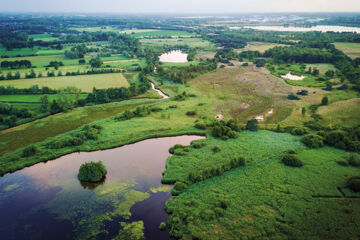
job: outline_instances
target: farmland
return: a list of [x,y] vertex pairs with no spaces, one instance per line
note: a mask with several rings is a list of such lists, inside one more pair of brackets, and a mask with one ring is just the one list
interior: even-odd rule
[[42,78],[30,79],[10,80],[2,81],[2,84],[6,86],[10,85],[16,88],[28,88],[34,85],[38,85],[40,87],[46,86],[52,88],[57,89],[66,87],[71,86],[78,88],[85,92],[91,92],[94,87],[99,89],[103,88],[120,87],[128,87],[129,84],[123,74],[119,73],[114,73],[112,74],[90,75],[73,76],[59,77],[46,77]]
[[360,44],[358,43],[336,43],[335,46],[346,54],[350,57],[355,59],[356,58],[360,57]]

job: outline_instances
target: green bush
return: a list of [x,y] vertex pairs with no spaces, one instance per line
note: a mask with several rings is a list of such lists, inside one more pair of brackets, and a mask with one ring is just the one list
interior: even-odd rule
[[191,142],[191,147],[196,148],[198,149],[206,146],[207,144],[205,140],[199,140]]
[[347,184],[348,188],[349,188],[355,192],[360,192],[360,178],[358,175],[357,177],[353,177],[348,180]]
[[34,155],[39,152],[39,150],[36,146],[32,145],[31,145],[27,147],[23,150],[22,156],[25,157],[30,157]]
[[298,160],[298,157],[292,154],[287,154],[282,157],[282,161],[286,166],[297,167],[302,167],[303,165],[303,164],[299,158]]
[[216,153],[221,151],[221,148],[218,146],[214,146],[212,149],[213,152]]
[[360,156],[356,154],[352,154],[349,158],[348,161],[349,165],[353,166],[358,167],[360,166]]
[[329,145],[333,146],[337,148],[345,149],[346,150],[350,150],[349,148],[351,145],[351,140],[348,135],[347,132],[340,130],[335,130],[331,131],[326,135],[325,142]]
[[258,120],[256,119],[252,119],[247,121],[246,130],[255,131],[259,130],[258,129]]
[[186,183],[179,181],[177,181],[174,186],[174,189],[177,191],[184,191],[182,190],[186,189],[187,186]]
[[82,164],[79,170],[78,177],[78,178],[80,181],[91,182],[98,182],[100,181],[106,176],[107,172],[105,165],[100,161],[98,162],[91,162]]
[[193,116],[197,115],[197,111],[195,110],[190,111],[186,112],[186,115],[189,116]]
[[296,135],[301,136],[309,133],[309,129],[306,127],[297,127],[295,128],[291,131],[292,136],[293,135]]
[[319,148],[324,146],[324,138],[318,135],[313,134],[309,134],[309,135],[304,136],[301,141],[308,147],[311,148]]
[[166,223],[165,222],[161,222],[158,228],[158,229],[162,231],[166,229]]
[[185,146],[180,144],[177,144],[175,145],[169,149],[169,153],[176,155],[181,155],[179,156],[186,155],[186,153],[190,151],[190,147],[189,146]]

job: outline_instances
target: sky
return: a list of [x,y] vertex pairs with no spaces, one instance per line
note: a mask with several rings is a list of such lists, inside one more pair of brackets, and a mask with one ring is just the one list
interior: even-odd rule
[[62,13],[66,12],[89,13],[220,13],[235,13],[258,12],[360,12],[360,0],[0,0],[0,12],[58,12]]

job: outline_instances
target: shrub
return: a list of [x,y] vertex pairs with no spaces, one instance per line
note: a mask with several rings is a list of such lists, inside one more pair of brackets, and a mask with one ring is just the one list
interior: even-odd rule
[[227,122],[222,120],[220,121],[215,121],[213,124],[212,134],[214,137],[218,137],[224,140],[228,139],[229,138],[236,138],[237,136],[236,132],[234,132],[239,130],[239,128],[234,120],[230,120]]
[[161,222],[158,228],[158,229],[162,231],[166,229],[166,223],[165,222]]
[[311,148],[319,148],[324,146],[324,138],[318,135],[313,134],[309,134],[309,135],[304,136],[301,141],[308,147]]
[[206,124],[201,122],[197,122],[195,125],[195,128],[204,130],[205,128],[206,130]]
[[290,93],[287,98],[290,100],[300,100],[300,98],[292,93]]
[[177,191],[181,191],[185,190],[187,186],[186,183],[179,181],[177,181],[174,186],[174,189]]
[[100,181],[106,176],[107,172],[105,165],[100,161],[98,162],[91,162],[82,164],[79,170],[78,177],[78,179],[81,181],[92,182],[98,182]]
[[348,134],[344,131],[340,130],[333,130],[328,133],[326,137],[325,142],[330,145],[338,148],[347,149],[351,141],[347,135]]
[[199,140],[191,142],[191,147],[196,148],[198,149],[206,146],[207,145],[206,141],[202,140]]
[[34,155],[39,152],[39,150],[36,146],[32,145],[31,145],[27,147],[23,150],[22,156],[25,157],[29,157]]
[[328,105],[328,103],[329,101],[327,96],[323,97],[321,101],[321,105]]
[[246,129],[252,131],[257,131],[258,129],[258,120],[256,119],[252,119],[247,121]]
[[298,127],[294,128],[291,132],[291,134],[301,136],[306,134],[309,133],[309,129],[305,127]]
[[299,92],[298,90],[296,94],[298,95],[307,96],[308,94],[308,90],[299,90]]
[[282,157],[282,161],[286,166],[297,167],[302,167],[303,165],[303,164],[299,158],[294,155],[290,154],[287,154]]
[[195,110],[191,111],[186,112],[186,115],[189,116],[193,116],[197,115],[197,111]]
[[214,146],[212,149],[213,152],[216,153],[221,151],[221,148],[218,146]]
[[348,161],[349,165],[353,166],[358,167],[360,166],[360,156],[356,154],[352,154],[349,158]]
[[354,191],[355,192],[360,192],[360,178],[358,175],[357,177],[353,177],[349,179],[347,183],[347,187]]

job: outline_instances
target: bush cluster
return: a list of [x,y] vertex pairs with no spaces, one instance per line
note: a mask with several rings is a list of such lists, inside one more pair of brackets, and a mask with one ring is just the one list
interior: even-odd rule
[[356,167],[359,167],[360,165],[360,156],[357,154],[354,154],[350,155],[350,156],[348,160],[349,165]]
[[302,167],[303,165],[303,164],[299,158],[295,155],[291,154],[287,154],[283,156],[281,160],[282,160],[282,161],[286,166],[297,167]]
[[197,148],[198,149],[206,146],[207,144],[206,140],[195,140],[197,141],[192,141],[190,146],[194,148]]
[[237,167],[241,166],[245,166],[245,159],[242,157],[235,157],[224,163],[221,163],[217,165],[210,167],[204,169],[199,171],[190,172],[186,181],[189,185],[198,182],[205,180],[214,176],[219,176],[223,174],[225,172]]
[[321,136],[314,134],[311,134],[304,136],[301,140],[307,147],[312,148],[319,148],[324,146],[324,138]]
[[83,127],[81,131],[75,134],[64,136],[48,143],[47,146],[50,149],[59,149],[67,147],[77,146],[82,145],[85,141],[90,140],[94,140],[98,139],[98,137],[101,131],[101,126],[96,125],[92,125],[92,126],[87,125]]
[[291,132],[291,134],[301,136],[309,133],[309,129],[306,127],[298,127],[294,128]]
[[327,133],[326,132],[325,139],[325,143],[331,146],[342,149],[350,151],[354,151],[356,152],[360,151],[360,142],[356,132],[355,133],[351,133],[341,130],[334,130]]
[[36,146],[32,145],[31,145],[27,147],[23,150],[22,156],[25,157],[29,157],[34,156],[37,152],[38,154],[39,150]]
[[190,152],[190,146],[186,146],[179,144],[177,144],[175,145],[169,149],[169,153],[176,155],[182,156],[188,154],[186,153]]
[[129,120],[136,117],[144,117],[150,114],[152,110],[147,107],[143,106],[141,107],[137,107],[135,110],[131,111],[127,110],[123,113],[115,117],[115,120],[120,121]]
[[225,120],[218,121],[214,121],[212,125],[212,134],[214,137],[218,137],[223,139],[224,140],[228,139],[229,138],[237,138],[236,130],[237,131],[239,131],[239,127],[236,121],[231,119],[232,120],[224,121]]
[[356,192],[360,192],[360,177],[358,176],[354,177],[353,177],[348,180],[347,184],[348,188],[349,188],[353,191]]
[[82,164],[79,170],[78,177],[78,178],[80,181],[91,182],[98,182],[100,181],[106,176],[107,172],[105,165],[100,161],[98,162],[91,162]]

